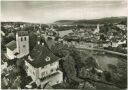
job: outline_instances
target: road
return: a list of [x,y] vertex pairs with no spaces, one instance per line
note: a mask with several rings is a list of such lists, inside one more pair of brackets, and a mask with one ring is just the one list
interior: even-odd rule
[[125,54],[121,53],[108,50],[101,49],[91,48],[83,47],[79,46],[75,46],[77,49],[82,50],[91,50],[96,51],[105,52],[118,55],[125,56],[127,56],[127,54]]

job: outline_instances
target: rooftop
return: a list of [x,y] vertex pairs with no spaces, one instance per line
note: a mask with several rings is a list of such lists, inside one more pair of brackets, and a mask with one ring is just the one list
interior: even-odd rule
[[[39,45],[37,44],[34,49],[30,52],[30,55],[33,60],[34,61],[27,60],[30,64],[36,68],[43,67],[58,60],[60,59],[54,55],[45,45]],[[47,58],[51,60],[46,60]]]
[[6,47],[13,51],[14,50],[16,49],[16,41],[14,40],[12,41],[7,44],[6,43]]

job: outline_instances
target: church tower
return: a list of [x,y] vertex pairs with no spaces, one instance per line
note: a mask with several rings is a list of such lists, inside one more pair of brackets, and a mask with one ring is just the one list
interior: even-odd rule
[[21,58],[26,55],[29,54],[29,39],[28,32],[26,31],[20,31],[16,33],[16,41],[17,51],[18,53],[17,58]]
[[98,27],[100,27],[98,23],[97,28],[97,32],[101,31],[100,30],[100,28]]
[[100,29],[100,25],[98,23],[97,26],[93,33],[94,34],[99,33]]

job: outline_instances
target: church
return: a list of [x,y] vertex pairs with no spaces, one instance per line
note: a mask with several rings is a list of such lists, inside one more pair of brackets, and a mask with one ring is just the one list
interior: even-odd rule
[[6,52],[6,57],[11,60],[12,59],[17,58],[21,58],[29,54],[29,36],[27,31],[18,31],[16,34],[16,41],[14,40],[10,42],[7,44],[6,43],[6,48],[7,54]]
[[38,37],[37,43],[31,52],[29,52],[29,36],[27,31],[20,31],[16,33],[16,41],[12,40],[14,41],[9,42],[6,46],[7,51],[6,55],[8,59],[20,58],[24,58],[25,60],[25,64],[27,75],[31,77],[33,81],[34,82],[38,85],[36,86],[41,86],[42,89],[46,84],[49,84],[51,86],[61,83],[62,83],[63,79],[63,75],[62,71],[59,70],[59,62],[60,58],[54,55],[50,49],[47,44],[49,43],[44,43],[44,40],[42,40],[42,37]]

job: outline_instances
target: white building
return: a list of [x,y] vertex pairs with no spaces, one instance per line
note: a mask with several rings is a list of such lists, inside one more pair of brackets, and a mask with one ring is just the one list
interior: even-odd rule
[[123,25],[120,24],[116,25],[117,27],[123,30],[127,30],[127,29],[126,25]]
[[104,44],[103,42],[103,47],[107,47],[111,46],[111,43],[109,42],[105,42]]
[[8,59],[21,58],[24,56],[27,56],[25,55],[29,54],[29,39],[28,32],[26,31],[20,31],[16,33],[16,41],[14,40],[10,42],[7,44],[6,43],[6,47],[7,53],[6,54],[8,55],[6,55]]
[[99,25],[98,23],[96,30],[95,28],[94,33],[94,34],[99,33],[100,30]]
[[29,77],[30,75],[35,83],[36,81],[37,86],[41,85],[41,87],[45,87],[43,86],[47,83],[49,83],[50,87],[51,86],[61,83],[63,80],[63,74],[59,69],[59,58],[54,55],[47,47],[43,44],[38,43],[32,51],[25,62],[26,67],[26,71]]
[[2,30],[0,31],[2,36],[5,36],[5,34]]
[[118,45],[118,42],[111,42],[111,47],[118,47],[119,43]]

